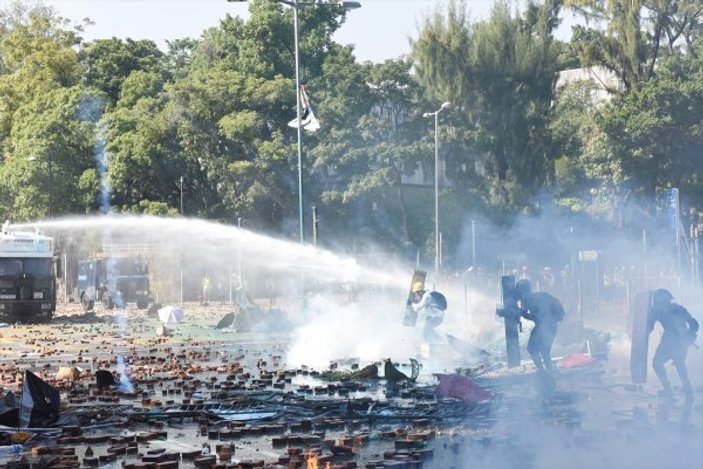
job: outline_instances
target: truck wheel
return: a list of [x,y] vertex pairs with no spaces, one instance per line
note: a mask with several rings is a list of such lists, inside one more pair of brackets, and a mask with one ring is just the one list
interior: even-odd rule
[[108,291],[104,291],[102,299],[103,304],[106,309],[110,310],[114,308],[114,303]]
[[85,312],[93,311],[94,307],[94,300],[88,300],[84,297],[81,298],[81,303],[83,307]]
[[141,298],[139,299],[137,299],[136,304],[137,308],[141,310],[142,309],[146,309],[148,305],[148,300]]

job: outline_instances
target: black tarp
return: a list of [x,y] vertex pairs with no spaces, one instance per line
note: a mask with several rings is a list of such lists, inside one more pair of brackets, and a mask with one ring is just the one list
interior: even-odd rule
[[9,390],[0,400],[0,425],[12,427],[16,427],[17,425],[19,413],[19,404],[14,394]]
[[222,329],[230,327],[234,323],[235,319],[235,314],[230,312],[224,315],[215,327],[215,329]]
[[384,377],[387,381],[391,382],[404,381],[409,381],[410,379],[409,377],[400,371],[395,367],[390,359],[386,359],[384,365]]
[[19,415],[19,422],[21,427],[26,428],[38,428],[49,427],[58,420],[60,412],[60,395],[58,390],[54,388],[30,371],[26,369],[24,378],[22,396]]

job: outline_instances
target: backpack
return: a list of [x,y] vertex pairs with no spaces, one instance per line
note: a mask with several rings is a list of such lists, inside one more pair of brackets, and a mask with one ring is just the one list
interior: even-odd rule
[[447,302],[446,298],[442,293],[435,291],[431,291],[430,293],[432,300],[432,306],[433,306],[443,311],[447,310]]
[[562,321],[565,316],[565,311],[562,304],[555,298],[552,298],[551,312],[555,321]]

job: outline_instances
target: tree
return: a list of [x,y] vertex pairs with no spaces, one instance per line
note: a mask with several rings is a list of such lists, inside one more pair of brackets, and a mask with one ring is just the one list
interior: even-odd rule
[[693,45],[703,32],[701,21],[703,14],[703,6],[699,0],[610,0],[606,2],[599,0],[567,0],[565,4],[590,21],[594,21],[598,25],[603,25],[604,29],[579,26],[574,29],[574,40],[580,53],[583,64],[587,66],[599,64],[616,73],[626,90],[635,89],[655,75],[655,67],[662,55],[673,55],[682,45],[690,55],[696,52]]
[[598,120],[601,133],[585,151],[586,167],[592,176],[597,178],[607,187],[616,188],[621,207],[627,204],[638,206],[640,210],[653,215],[655,208],[655,197],[657,188],[678,187],[693,205],[701,206],[703,202],[700,180],[703,175],[703,167],[696,157],[703,149],[703,125],[700,111],[703,107],[703,62],[697,54],[673,56],[662,63],[654,77],[626,95],[616,98],[603,112]]
[[450,2],[445,15],[440,9],[427,18],[413,47],[417,78],[431,96],[439,101],[450,100],[464,111],[470,130],[471,147],[482,156],[480,164],[485,169],[489,204],[497,208],[515,211],[528,204],[531,196],[553,180],[553,158],[546,132],[559,60],[551,32],[557,23],[559,2],[548,1],[540,6],[530,3],[523,17],[514,16],[505,2],[496,4],[488,21],[472,24],[468,22],[465,3]]
[[13,3],[9,9],[0,12],[0,149],[4,149],[8,137],[13,126],[14,113],[22,106],[36,98],[62,87],[69,87],[78,84],[82,72],[75,49],[80,43],[81,24],[72,28],[70,22],[57,16],[53,9],[43,6],[29,7],[21,3]]
[[[390,60],[378,65],[366,64],[362,76],[357,72],[347,84],[353,87],[364,86],[353,93],[339,93],[338,96],[356,96],[366,112],[360,115],[353,111],[347,114],[348,119],[325,133],[311,154],[315,159],[315,165],[328,183],[323,186],[322,201],[326,206],[336,206],[347,215],[346,231],[353,230],[360,217],[377,235],[376,242],[392,245],[400,241],[401,245],[420,244],[428,230],[412,230],[402,176],[412,175],[418,168],[424,156],[431,154],[428,145],[421,142],[420,89],[410,75],[411,61],[402,60]],[[351,103],[337,98],[340,104],[354,109]],[[393,202],[385,201],[389,197],[393,197]],[[336,75],[326,75],[329,80]]]
[[555,167],[555,194],[562,205],[568,206],[571,210],[581,212],[594,210],[590,203],[594,190],[599,184],[586,175],[587,171],[585,167],[584,156],[587,148],[592,141],[596,140],[601,132],[597,120],[597,102],[594,95],[598,87],[593,81],[585,80],[570,83],[560,88],[556,94],[554,113],[549,125],[550,134],[556,154]]
[[81,53],[81,61],[85,67],[84,79],[87,86],[93,87],[102,91],[108,96],[112,105],[120,98],[120,92],[124,81],[133,71],[140,71],[150,73],[160,73],[162,69],[163,54],[152,40],[139,40],[111,38],[98,40],[83,46]]
[[[227,16],[218,27],[207,30],[187,58],[187,71],[181,69],[182,78],[166,86],[167,102],[164,111],[183,157],[196,172],[190,183],[198,186],[193,188],[199,194],[198,211],[206,216],[232,220],[243,216],[249,225],[268,230],[287,226],[297,208],[296,199],[289,196],[297,190],[296,173],[295,131],[286,125],[295,114],[295,98],[292,19],[290,9],[274,2],[252,2],[249,19],[245,21]],[[330,37],[341,21],[342,9],[332,6],[328,8],[300,8],[300,48],[303,80],[312,88],[316,103],[328,119],[325,126],[334,126],[334,119],[345,115],[345,107],[338,105],[340,92],[332,88],[341,82],[330,83],[322,67],[345,67],[348,63],[349,52],[334,45]],[[306,182],[310,181],[311,164],[305,164]],[[315,140],[306,138],[306,152],[314,146]],[[311,189],[306,195],[315,201],[315,192]]]
[[[88,111],[91,101],[101,99],[99,94],[79,86],[68,88],[59,88],[36,98],[18,108],[15,113],[13,125],[6,147],[6,160],[3,170],[12,205],[7,210],[20,220],[46,216],[49,212],[49,198],[51,194],[54,215],[85,212],[87,199],[97,200],[96,194],[80,193],[79,187],[89,191],[95,188],[88,183],[90,176],[86,173],[96,166],[93,158],[94,138],[94,117]],[[49,163],[51,163],[51,188],[49,177]]]
[[90,155],[91,130],[80,122],[79,114],[82,95],[91,92],[78,86],[82,72],[76,51],[80,41],[81,25],[73,26],[68,21],[57,16],[53,9],[43,6],[30,6],[18,2],[0,12],[0,172],[4,183],[0,195],[4,216],[15,220],[43,216],[49,213],[49,162],[51,162],[53,205],[54,212],[81,211],[80,195],[73,184],[89,164],[85,157]]

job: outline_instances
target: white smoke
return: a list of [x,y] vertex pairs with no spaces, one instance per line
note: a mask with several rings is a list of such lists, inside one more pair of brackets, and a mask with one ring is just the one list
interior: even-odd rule
[[396,295],[395,299],[381,296],[376,292],[365,293],[361,291],[359,302],[345,304],[328,296],[318,295],[311,298],[306,309],[307,324],[296,330],[287,357],[287,362],[293,366],[306,365],[320,369],[326,368],[333,360],[341,358],[357,358],[362,362],[373,362],[386,358],[407,360],[407,358],[416,356],[419,349],[420,338],[418,329],[402,326],[403,298]]

